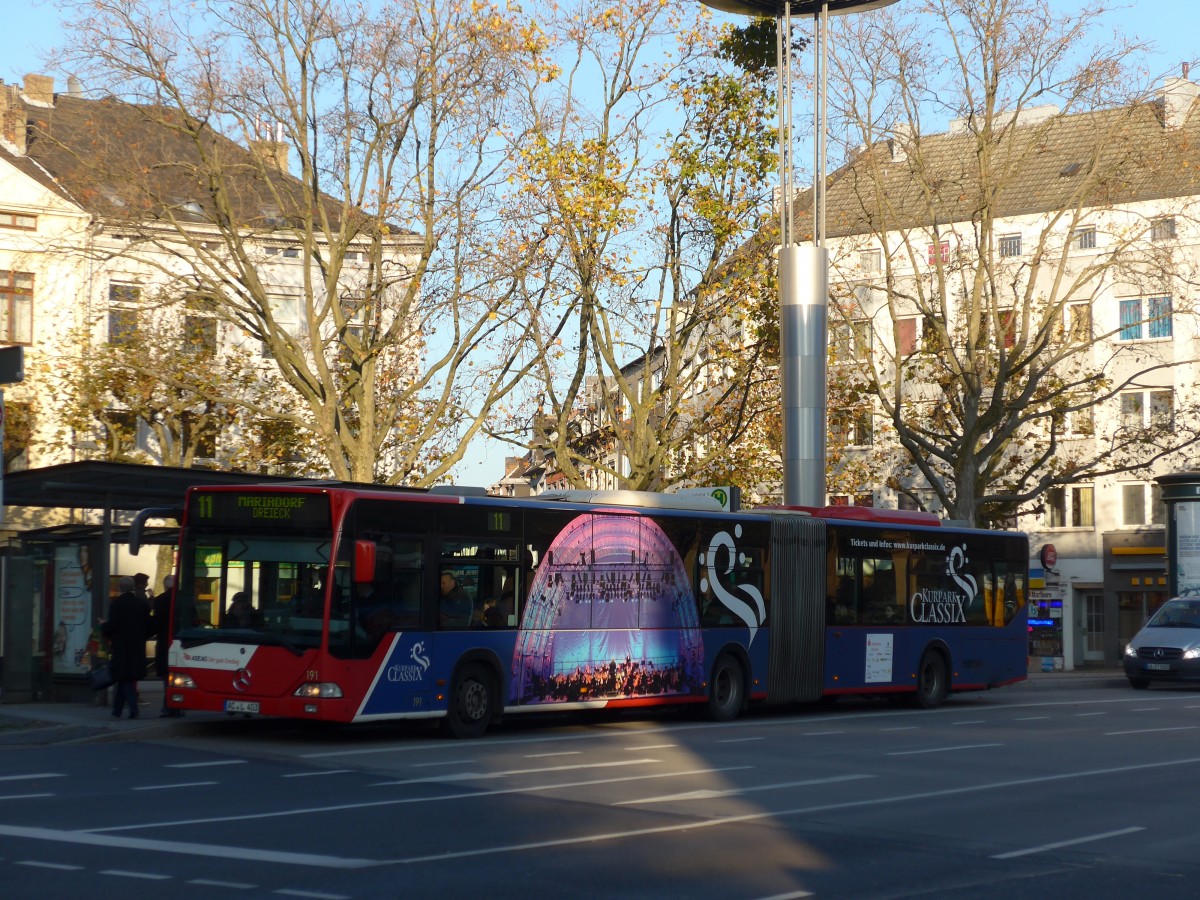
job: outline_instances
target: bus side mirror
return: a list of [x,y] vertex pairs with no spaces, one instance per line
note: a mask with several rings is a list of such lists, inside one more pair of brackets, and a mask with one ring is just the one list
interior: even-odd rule
[[373,582],[375,578],[376,556],[376,545],[374,541],[366,540],[356,540],[354,544],[354,556],[352,582],[356,584],[361,584]]

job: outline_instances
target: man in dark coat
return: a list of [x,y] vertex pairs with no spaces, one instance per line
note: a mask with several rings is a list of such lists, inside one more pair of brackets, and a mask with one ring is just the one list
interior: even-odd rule
[[111,602],[107,618],[102,627],[102,634],[110,640],[110,664],[114,685],[113,717],[120,718],[123,707],[128,703],[131,719],[138,716],[137,682],[147,676],[147,663],[145,647],[149,632],[150,606],[135,591],[134,578],[123,576],[118,580],[119,595]]

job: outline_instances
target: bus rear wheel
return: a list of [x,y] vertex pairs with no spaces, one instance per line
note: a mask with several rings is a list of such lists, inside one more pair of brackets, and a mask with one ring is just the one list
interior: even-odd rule
[[913,703],[920,709],[932,709],[940,705],[947,695],[947,670],[945,658],[936,650],[928,650],[922,655],[917,674],[917,688]]
[[726,653],[720,656],[714,666],[712,673],[708,703],[708,715],[712,720],[720,722],[733,720],[740,712],[745,698],[745,687],[744,674],[740,665],[731,655]]
[[456,678],[450,695],[445,725],[446,730],[451,736],[461,739],[477,738],[485,732],[493,716],[495,705],[494,680],[483,666],[473,663],[463,667]]

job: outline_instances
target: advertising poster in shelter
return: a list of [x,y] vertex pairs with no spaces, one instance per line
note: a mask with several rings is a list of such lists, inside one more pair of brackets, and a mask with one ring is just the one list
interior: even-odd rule
[[1174,564],[1176,568],[1176,591],[1178,596],[1200,596],[1200,502],[1176,502],[1174,506],[1176,545],[1174,549]]
[[87,674],[90,662],[87,655],[87,646],[91,629],[92,587],[92,573],[88,546],[60,546],[55,550],[54,594],[53,673],[58,674]]

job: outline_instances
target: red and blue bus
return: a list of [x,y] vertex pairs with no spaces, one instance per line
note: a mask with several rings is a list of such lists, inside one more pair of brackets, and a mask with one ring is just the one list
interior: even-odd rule
[[190,488],[181,528],[167,704],[173,708],[341,722],[438,717],[455,737],[477,736],[501,716],[524,711],[698,704],[717,720],[731,720],[749,704],[793,704],[850,694],[889,695],[933,708],[951,692],[989,689],[1021,680],[1026,674],[1028,542],[1022,534],[947,527],[930,514],[844,507],[727,512],[705,498],[633,492],[567,492],[552,498],[505,499],[459,493],[318,485]]

